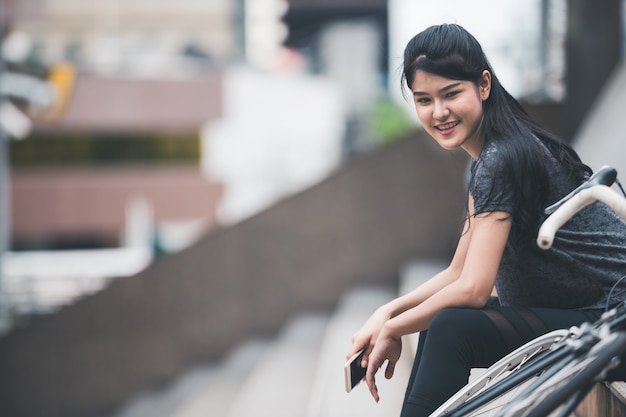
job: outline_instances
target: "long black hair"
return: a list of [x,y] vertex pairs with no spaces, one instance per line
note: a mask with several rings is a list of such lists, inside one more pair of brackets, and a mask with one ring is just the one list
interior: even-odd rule
[[497,141],[503,155],[503,166],[516,198],[516,212],[511,233],[513,237],[523,238],[535,233],[542,215],[543,209],[547,204],[549,180],[542,146],[532,137],[538,138],[554,157],[565,166],[569,168],[569,173],[575,181],[581,181],[591,173],[591,169],[582,162],[573,148],[559,138],[533,121],[518,101],[509,94],[501,84],[485,55],[479,41],[461,26],[454,24],[443,24],[430,27],[413,37],[405,48],[402,80],[410,91],[417,70],[451,79],[469,81],[480,87],[485,69],[491,73],[491,89],[489,97],[483,102],[483,111],[484,117],[481,128],[485,141],[485,145],[491,141]]

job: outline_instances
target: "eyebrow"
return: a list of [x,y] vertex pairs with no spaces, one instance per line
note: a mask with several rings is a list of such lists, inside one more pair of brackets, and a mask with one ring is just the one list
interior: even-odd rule
[[[450,84],[442,88],[438,91],[440,93],[448,91],[457,87],[462,84],[460,82],[456,82],[451,84]],[[419,91],[414,91],[413,94],[415,96],[419,96],[428,95],[428,93]]]

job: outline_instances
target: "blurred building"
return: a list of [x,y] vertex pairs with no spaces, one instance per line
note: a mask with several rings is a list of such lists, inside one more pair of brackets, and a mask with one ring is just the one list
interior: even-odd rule
[[[28,138],[10,143],[12,182],[11,215],[13,252],[6,262],[5,290],[37,287],[35,276],[55,275],[78,279],[93,274],[77,265],[91,265],[103,277],[132,274],[132,268],[111,269],[111,265],[133,265],[137,272],[151,261],[153,253],[174,252],[193,244],[199,236],[217,227],[245,219],[284,197],[318,182],[335,169],[346,155],[366,148],[367,118],[370,105],[384,89],[386,34],[386,2],[286,2],[282,0],[184,0],[180,2],[150,1],[19,0],[4,0],[12,11],[6,32],[30,43],[22,65],[40,69],[60,62],[71,61],[78,73],[68,105],[59,119],[51,122],[36,121]],[[36,257],[39,269],[26,268],[19,256],[61,250],[78,250],[92,261],[67,263],[67,258]],[[95,251],[109,250],[109,258],[95,258]],[[143,248],[131,261],[127,253]],[[115,261],[112,249],[121,249]]]
[[204,177],[200,165],[200,130],[207,121],[219,117],[221,110],[221,82],[218,74],[191,79],[172,79],[78,76],[70,103],[61,118],[53,123],[37,123],[28,139],[11,142],[13,192],[12,207],[13,245],[15,249],[66,249],[130,246],[138,239],[127,236],[132,226],[131,206],[141,200],[148,206],[158,244],[164,244],[164,249],[180,249],[182,242],[173,243],[166,232],[176,224],[187,230],[189,224],[202,225],[204,230],[215,226],[215,214],[221,191],[221,185]]
[[145,73],[161,72],[165,69],[179,72],[194,62],[205,64],[219,64],[230,61],[236,46],[236,28],[233,21],[235,14],[235,2],[228,0],[186,0],[170,2],[164,0],[132,1],[113,0],[104,2],[92,0],[20,0],[19,3],[36,4],[38,14],[20,14],[11,24],[13,30],[28,33],[35,46],[32,58],[47,62],[70,60],[81,69],[91,72],[115,72],[119,71]]
[[324,75],[337,82],[342,90],[346,106],[347,127],[344,140],[344,154],[348,156],[362,152],[372,147],[374,140],[372,133],[371,116],[373,105],[379,100],[387,96],[388,62],[389,40],[387,0],[290,0],[288,10],[284,18],[289,32],[284,44],[298,51],[304,58],[308,69],[311,73]]
[[222,70],[236,55],[232,1],[136,2],[108,2],[48,0],[3,0],[2,7],[5,39],[19,40],[27,52],[19,62],[6,63],[43,75],[48,67],[68,60],[78,72],[68,104],[60,118],[50,121],[36,119],[28,137],[10,142],[11,186],[10,211],[12,252],[4,256],[1,287],[14,313],[45,311],[71,301],[78,294],[99,290],[109,278],[134,274],[149,264],[155,255],[181,250],[193,243],[203,233],[217,227],[217,210],[223,191],[223,184],[206,176],[201,167],[201,133],[205,124],[222,116]]
[[387,56],[387,0],[352,1],[348,0],[320,1],[294,0],[245,0],[237,3],[244,7],[243,48],[248,68],[231,69],[224,75],[225,98],[224,119],[206,126],[204,141],[208,153],[205,166],[211,177],[220,179],[226,186],[219,214],[220,219],[229,224],[246,218],[285,196],[318,182],[342,162],[374,147],[372,114],[375,104],[386,96]]
[[[205,177],[200,169],[201,129],[207,122],[220,116],[222,105],[221,68],[232,62],[237,52],[235,2],[186,0],[174,4],[166,1],[112,2],[63,0],[4,0],[2,6],[5,13],[4,31],[8,38],[18,34],[28,42],[28,51],[19,65],[39,69],[65,61],[70,61],[79,73],[68,106],[61,118],[53,123],[36,122],[31,135],[25,140],[11,143],[13,197],[11,207],[13,228],[12,245],[14,249],[98,248],[126,245],[128,224],[127,208],[132,201],[143,200],[149,205],[156,229],[163,222],[203,224],[205,230],[215,225],[215,212],[222,186]],[[182,247],[181,238],[175,246]]]
[[[34,65],[70,61],[80,72],[67,112],[54,124],[36,124],[32,137],[11,146],[16,196],[14,203],[14,246],[21,249],[121,244],[120,214],[111,215],[118,227],[103,235],[101,225],[94,226],[100,236],[72,229],[69,237],[63,236],[66,226],[55,226],[29,221],[36,199],[24,196],[35,187],[33,177],[39,177],[47,190],[64,189],[50,183],[57,178],[107,176],[114,170],[137,178],[140,171],[148,178],[168,165],[185,166],[192,182],[203,174],[210,189],[218,180],[226,189],[223,219],[241,219],[277,199],[322,178],[346,156],[370,147],[369,118],[373,103],[384,94],[387,47],[386,0],[313,2],[301,0],[232,0],[142,1],[24,0],[19,9],[39,12],[16,14],[10,23],[10,32],[27,34],[32,45],[26,61]],[[210,227],[215,223],[216,192],[190,193],[196,197],[211,193],[211,203],[189,200],[189,205],[210,208],[203,221]],[[66,202],[58,210],[66,213],[73,208],[82,215],[65,215],[80,224],[82,218],[98,218],[78,204]],[[256,159],[244,158],[255,145],[275,150],[258,154]],[[268,86],[254,97],[237,85]],[[299,154],[287,151],[288,143],[301,143]],[[260,119],[252,104],[257,101],[265,116]],[[242,202],[251,195],[259,195],[257,203]],[[113,198],[101,197],[105,201],[121,210]],[[154,208],[157,223],[162,221],[159,206]],[[59,216],[44,216],[49,224],[59,220]],[[240,179],[252,171],[253,182]],[[22,179],[29,177],[29,186],[19,184]],[[309,129],[302,129],[310,120],[316,120]],[[54,196],[69,196],[68,192],[57,192]],[[303,172],[302,166],[309,166],[309,174]],[[178,197],[179,207],[187,199]],[[90,192],[104,195],[94,187]],[[202,173],[193,171],[202,164]]]

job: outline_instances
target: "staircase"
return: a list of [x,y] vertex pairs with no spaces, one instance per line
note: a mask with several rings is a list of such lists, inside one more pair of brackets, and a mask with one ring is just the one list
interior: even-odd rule
[[376,308],[430,276],[439,265],[428,262],[411,262],[402,269],[399,289],[380,286],[362,286],[347,290],[333,312],[304,312],[294,316],[274,339],[252,338],[236,347],[220,362],[196,366],[166,385],[144,392],[107,417],[245,417],[253,415],[259,417],[326,417],[399,415],[406,384],[408,380],[415,349],[415,340],[412,336],[405,339],[403,353],[393,378],[387,381],[380,372],[377,380],[381,398],[379,404],[375,403],[364,384],[359,385],[349,394],[345,393],[343,367],[352,335]]
[[[379,371],[377,382],[381,398],[378,404],[374,402],[364,382],[348,394],[344,387],[343,367],[351,336],[376,308],[398,295],[410,291],[442,268],[441,263],[429,261],[410,261],[401,268],[398,288],[379,286],[366,286],[356,287],[346,292],[332,312],[302,312],[290,320],[274,339],[252,338],[235,347],[221,362],[196,366],[168,384],[145,392],[125,404],[107,417],[276,417],[295,417],[400,416],[401,406],[417,343],[417,335],[404,336],[402,356],[392,379],[387,381]],[[598,417],[626,415],[626,382],[597,384],[578,409],[579,416]],[[480,374],[481,369],[474,369],[470,378]]]
[[354,159],[326,179],[237,224],[212,231],[186,250],[159,258],[134,276],[114,280],[103,290],[79,300],[53,314],[32,321],[0,337],[0,416],[73,417],[192,415],[198,409],[203,415],[236,416],[269,409],[274,417],[281,409],[287,415],[329,415],[363,407],[378,414],[388,405],[399,407],[413,347],[405,349],[406,363],[391,382],[381,379],[382,402],[375,404],[363,386],[349,394],[344,393],[343,367],[351,336],[375,308],[398,293],[398,266],[410,258],[437,259],[448,258],[458,236],[459,218],[464,209],[464,174],[468,163],[465,155],[444,151],[426,138],[426,132],[418,131],[401,140]]

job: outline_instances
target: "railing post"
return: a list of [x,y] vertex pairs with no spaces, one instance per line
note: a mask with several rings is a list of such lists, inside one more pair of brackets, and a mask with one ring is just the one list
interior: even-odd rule
[[[9,326],[9,322],[7,300],[5,292],[4,271],[4,264],[5,254],[9,248],[10,224],[10,194],[9,145],[8,141],[9,137],[6,131],[0,125],[0,336]],[[2,16],[5,8],[0,5],[0,48],[4,40],[4,16]],[[0,75],[5,71],[4,58],[0,52]],[[0,108],[4,104],[6,99],[0,90]]]

